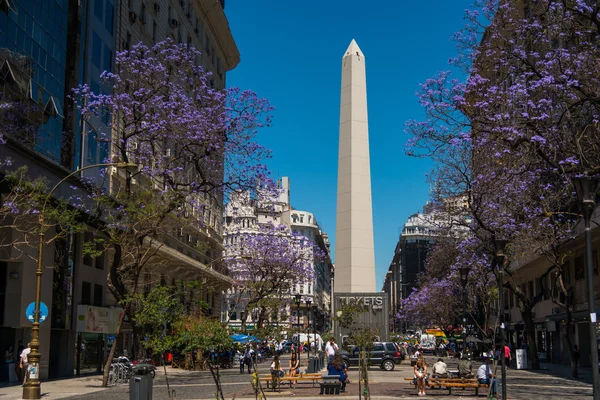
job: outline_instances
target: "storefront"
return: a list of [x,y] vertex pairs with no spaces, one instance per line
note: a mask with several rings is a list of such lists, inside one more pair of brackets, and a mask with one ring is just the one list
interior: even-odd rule
[[116,336],[115,336],[120,317],[123,311],[121,308],[113,308],[99,307],[84,305],[77,306],[77,335],[75,357],[75,374],[97,373],[101,372],[108,352]]

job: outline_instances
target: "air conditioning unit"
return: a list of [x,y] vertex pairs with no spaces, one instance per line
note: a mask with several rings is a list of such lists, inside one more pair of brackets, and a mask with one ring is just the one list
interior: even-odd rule
[[171,149],[166,149],[165,151],[165,155],[166,157],[170,157],[172,156],[172,152]]
[[169,23],[172,28],[177,28],[179,24],[177,20],[178,19],[171,19]]
[[157,2],[155,2],[154,5],[154,11],[157,13],[159,13],[161,8],[160,9],[160,4]]
[[131,24],[132,22],[132,24],[136,22],[137,18],[137,14],[134,12],[129,12],[129,20]]
[[131,178],[131,183],[132,185],[136,185],[137,184],[137,180],[135,178]]

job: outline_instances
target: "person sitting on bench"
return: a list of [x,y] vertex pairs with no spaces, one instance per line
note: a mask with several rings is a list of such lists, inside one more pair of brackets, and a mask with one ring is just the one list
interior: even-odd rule
[[433,365],[432,374],[433,372],[433,378],[448,378],[447,365],[442,358],[439,358],[437,362]]
[[328,375],[339,375],[339,379],[341,383],[341,387],[340,392],[345,392],[346,383],[347,377],[345,366],[341,355],[336,354],[331,360],[327,367]]
[[463,354],[463,355],[459,363],[459,374],[461,378],[473,378],[472,368],[472,364],[470,360],[468,358],[466,354]]
[[495,394],[495,386],[493,380],[493,376],[489,364],[489,360],[486,356],[483,360],[483,364],[478,368],[477,373],[477,377],[478,383],[483,384],[492,385],[492,394]]

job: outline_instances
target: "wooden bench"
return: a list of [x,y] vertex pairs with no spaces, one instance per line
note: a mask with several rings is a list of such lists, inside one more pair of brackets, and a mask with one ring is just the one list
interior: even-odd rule
[[266,382],[267,386],[267,389],[269,389],[272,383],[276,382],[277,387],[273,387],[272,390],[279,389],[282,383],[288,383],[291,388],[292,382],[296,381],[301,382],[312,382],[314,388],[316,383],[320,383],[321,375],[315,376],[300,376],[292,377],[288,375],[283,377],[276,377],[274,378],[269,375],[268,377],[263,377],[259,378],[260,382]]
[[[442,388],[449,390],[449,395],[452,395],[452,388],[475,388],[475,396],[479,396],[479,388],[487,388],[490,386],[487,384],[482,384],[478,383],[477,379],[473,378],[432,378],[425,381],[427,386],[431,388],[443,389]],[[416,386],[416,382],[413,383],[414,378],[404,378],[408,381]]]

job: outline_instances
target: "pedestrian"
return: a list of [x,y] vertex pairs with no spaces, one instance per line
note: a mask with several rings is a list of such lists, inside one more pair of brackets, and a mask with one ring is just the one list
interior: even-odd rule
[[251,370],[252,368],[254,351],[249,344],[247,347],[244,353],[243,360],[244,360],[244,364],[248,366],[247,367],[248,374],[251,374]]
[[575,364],[576,368],[578,365],[580,356],[580,352],[577,345],[574,345],[573,356],[573,357]]
[[16,356],[15,369],[18,381],[21,382],[23,381],[23,372],[20,366],[20,360],[21,354],[25,347],[22,340],[19,340],[18,342]]
[[495,384],[493,380],[493,375],[489,365],[489,359],[484,356],[483,363],[477,370],[477,375],[478,383],[483,384],[492,385],[491,394],[495,395]]
[[327,369],[327,375],[332,376],[339,375],[339,380],[341,384],[340,392],[345,392],[346,385],[348,381],[347,375],[347,371],[341,355],[338,354],[333,357],[328,364]]
[[427,374],[427,367],[422,357],[419,357],[414,367],[414,374],[418,391],[418,396],[425,396],[425,381]]
[[[294,377],[298,375],[300,372],[300,361],[298,358],[296,353],[291,353],[291,358],[289,364],[289,371],[290,377]],[[293,384],[297,384],[297,381],[294,381]]]
[[466,354],[463,354],[458,366],[459,372],[459,376],[462,378],[473,378],[472,368],[472,364],[470,360],[467,356]]
[[5,378],[8,383],[15,380],[11,379],[14,375],[15,371],[14,370],[15,355],[14,348],[13,344],[9,344],[4,354],[4,361]]
[[433,377],[436,378],[448,378],[447,365],[442,358],[439,358],[437,362],[433,364],[433,370],[432,368]]
[[29,377],[29,369],[28,356],[31,352],[31,348],[30,347],[31,343],[28,343],[26,348],[23,349],[20,356],[20,367],[23,372],[24,377],[23,379],[23,383],[24,385],[27,381]]
[[325,351],[327,355],[328,359],[328,364],[332,359],[338,351],[339,349],[338,345],[335,343],[335,339],[332,337],[327,344],[325,348]]
[[505,364],[507,368],[509,368],[512,360],[512,357],[510,349],[506,344],[504,347],[504,352]]

